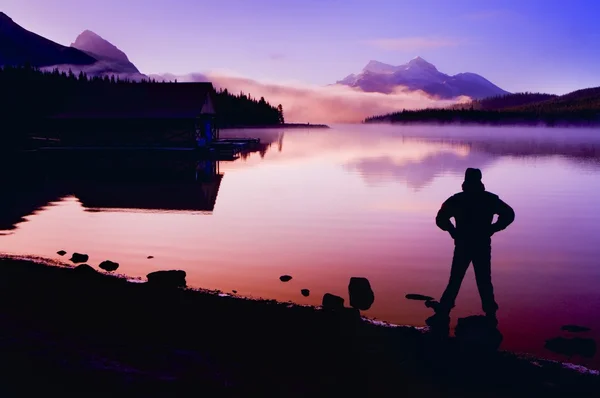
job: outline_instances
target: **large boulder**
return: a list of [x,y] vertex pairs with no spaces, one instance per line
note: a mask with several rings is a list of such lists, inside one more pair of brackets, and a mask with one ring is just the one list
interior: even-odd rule
[[75,253],[77,252],[73,253],[70,259],[70,261],[76,264],[79,263],[84,263],[88,261],[89,257],[87,254]]
[[148,284],[156,287],[173,288],[186,287],[186,272],[182,270],[167,270],[165,271],[158,271],[147,274]]
[[344,308],[344,299],[341,297],[328,293],[326,293],[323,297],[322,301],[322,305],[323,309],[330,310],[340,310]]
[[356,309],[361,310],[368,310],[372,305],[374,301],[374,293],[371,287],[370,283],[367,278],[359,277],[351,277],[348,288],[350,299],[350,306]]
[[119,268],[119,264],[118,263],[107,260],[99,264],[99,268],[109,272],[112,272]]

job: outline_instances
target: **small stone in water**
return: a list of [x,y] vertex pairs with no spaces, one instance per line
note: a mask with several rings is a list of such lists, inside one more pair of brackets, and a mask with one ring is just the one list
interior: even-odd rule
[[99,264],[99,268],[100,268],[106,271],[110,272],[114,271],[119,268],[119,264],[108,260]]
[[310,294],[310,290],[308,289],[303,289],[302,288],[301,293],[304,297],[308,297]]
[[287,282],[291,280],[292,278],[292,276],[288,275],[283,275],[278,279],[283,282]]
[[61,250],[57,252],[58,255],[63,256],[66,254],[67,254],[67,252],[63,250]]
[[72,261],[74,263],[84,263],[88,261],[89,257],[87,254],[73,253],[71,258],[70,261]]

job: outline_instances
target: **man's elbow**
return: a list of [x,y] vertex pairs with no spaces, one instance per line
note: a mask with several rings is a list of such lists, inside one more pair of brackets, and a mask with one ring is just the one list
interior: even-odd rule
[[507,218],[506,216],[509,225],[514,222],[515,218],[515,213],[512,207],[509,206],[507,210]]
[[436,224],[438,228],[444,231],[446,231],[448,230],[448,226],[449,220],[442,218],[444,217],[437,216],[435,220]]
[[502,230],[506,228],[515,221],[515,213],[513,209],[509,207],[507,207],[498,220]]

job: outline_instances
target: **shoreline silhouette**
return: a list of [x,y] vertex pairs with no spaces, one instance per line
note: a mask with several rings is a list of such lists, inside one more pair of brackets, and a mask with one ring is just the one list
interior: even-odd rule
[[0,310],[4,340],[2,391],[26,393],[37,386],[16,382],[26,369],[29,377],[45,384],[45,392],[116,391],[132,394],[180,394],[194,386],[194,391],[219,393],[223,396],[238,396],[252,393],[284,395],[334,393],[384,393],[403,379],[403,391],[429,396],[448,396],[448,392],[501,396],[592,397],[600,391],[598,372],[572,369],[558,362],[520,357],[492,349],[484,352],[467,329],[462,337],[439,340],[433,334],[408,327],[386,327],[363,319],[351,308],[322,309],[266,300],[247,300],[213,292],[170,287],[167,278],[164,284],[135,283],[100,272],[85,264],[69,267],[58,267],[25,260],[1,258],[0,297],[5,304]]

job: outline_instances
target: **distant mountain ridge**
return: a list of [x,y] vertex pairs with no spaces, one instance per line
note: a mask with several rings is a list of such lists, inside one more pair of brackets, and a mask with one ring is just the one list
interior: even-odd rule
[[420,90],[430,95],[445,99],[455,98],[461,96],[467,96],[474,99],[479,99],[493,96],[510,94],[478,74],[472,73],[460,73],[452,76],[442,73],[432,64],[420,57],[416,57],[407,63],[395,66],[372,60],[367,64],[359,74],[351,74],[335,83],[357,88],[366,92],[378,92],[388,94],[392,93],[400,86],[412,91]]
[[86,30],[79,35],[73,44],[69,47],[61,45],[25,29],[16,23],[4,13],[0,12],[0,65],[28,65],[46,70],[58,69],[62,71],[71,70],[75,73],[83,72],[91,76],[108,76],[113,75],[134,80],[139,80],[147,78],[129,60],[126,54],[112,44],[93,32]]
[[32,66],[43,67],[60,64],[83,65],[89,65],[94,64],[97,60],[93,57],[75,48],[63,46],[25,29],[15,23],[12,19],[2,12],[0,12],[0,65],[18,65],[29,64]]

